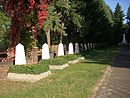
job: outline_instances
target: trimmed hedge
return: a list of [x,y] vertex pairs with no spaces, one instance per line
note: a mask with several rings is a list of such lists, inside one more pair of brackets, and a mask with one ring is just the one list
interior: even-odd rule
[[68,55],[63,56],[60,58],[67,59],[65,60],[70,61],[78,59],[78,58],[82,56],[79,54],[70,54]]
[[41,65],[41,63],[49,65],[62,65],[68,62],[67,60],[60,57],[56,58],[54,58],[47,60],[40,60],[39,64],[40,63]]
[[38,64],[35,64],[31,65],[13,65],[9,67],[9,72],[14,73],[27,74],[38,74],[43,73],[49,70],[49,66],[47,65]]

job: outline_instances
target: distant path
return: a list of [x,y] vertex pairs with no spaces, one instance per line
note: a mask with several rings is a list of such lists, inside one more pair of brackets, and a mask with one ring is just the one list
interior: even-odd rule
[[111,68],[112,72],[110,74],[102,84],[98,91],[97,92],[96,96],[93,98],[130,98],[130,46],[122,46],[118,54],[112,63],[112,67]]

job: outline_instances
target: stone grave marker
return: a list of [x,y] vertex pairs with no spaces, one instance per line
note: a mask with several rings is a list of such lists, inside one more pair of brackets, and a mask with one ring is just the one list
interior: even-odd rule
[[77,43],[75,43],[75,53],[79,53],[79,44]]
[[62,43],[60,43],[58,47],[58,56],[64,56],[64,48]]
[[42,59],[50,59],[50,56],[48,44],[44,43],[46,44],[43,44],[42,49]]
[[21,65],[26,64],[26,59],[25,55],[24,46],[23,45],[19,43],[16,47],[15,58],[15,65]]
[[69,43],[69,53],[67,54],[74,54],[73,44],[71,43]]
[[87,50],[87,46],[86,43],[84,44],[85,50]]

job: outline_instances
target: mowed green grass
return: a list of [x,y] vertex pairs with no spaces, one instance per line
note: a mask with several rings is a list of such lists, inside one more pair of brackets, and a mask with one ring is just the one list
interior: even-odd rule
[[92,94],[94,86],[95,87],[97,80],[99,80],[102,76],[104,72],[107,67],[111,63],[112,59],[118,51],[118,50],[117,46],[116,48],[105,49],[99,50],[95,50],[90,52],[86,52],[86,59],[76,64],[71,65],[67,68],[63,70],[59,71],[53,71],[51,76],[50,74],[50,76],[39,81],[35,83],[18,82],[6,81],[0,81],[0,98],[89,98]]

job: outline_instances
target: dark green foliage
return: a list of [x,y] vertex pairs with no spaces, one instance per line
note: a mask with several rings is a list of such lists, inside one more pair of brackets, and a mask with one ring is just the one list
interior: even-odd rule
[[20,39],[20,43],[24,45],[26,51],[30,50],[33,46],[34,45],[33,42],[34,38],[33,40],[33,36],[31,32],[30,33],[28,28],[24,28],[21,30]]
[[49,66],[45,64],[41,64],[43,63],[39,64],[27,65],[13,65],[9,67],[9,72],[14,73],[27,74],[38,74],[43,73],[49,70]]
[[126,20],[127,18],[127,23],[130,27],[130,5],[128,8],[127,15]]
[[112,29],[113,22],[112,18],[112,14],[110,8],[105,4],[104,0],[87,0],[86,3],[85,20],[87,24],[86,25],[86,29],[89,31],[85,31],[87,32],[83,34],[83,39],[84,37],[85,41],[90,42],[109,42],[111,41]]
[[9,31],[10,25],[10,21],[11,21],[9,17],[7,17],[5,13],[1,10],[0,11],[0,50],[5,51],[6,51],[6,50],[8,47],[8,43],[7,34]]
[[127,12],[127,18],[126,16],[127,22],[126,32],[128,35],[128,42],[130,42],[130,5]]
[[123,26],[124,14],[121,7],[119,3],[117,3],[113,17],[114,21],[114,27],[113,25],[114,30],[114,34],[113,35],[115,39],[115,42],[121,42],[122,38],[122,34],[124,33]]

